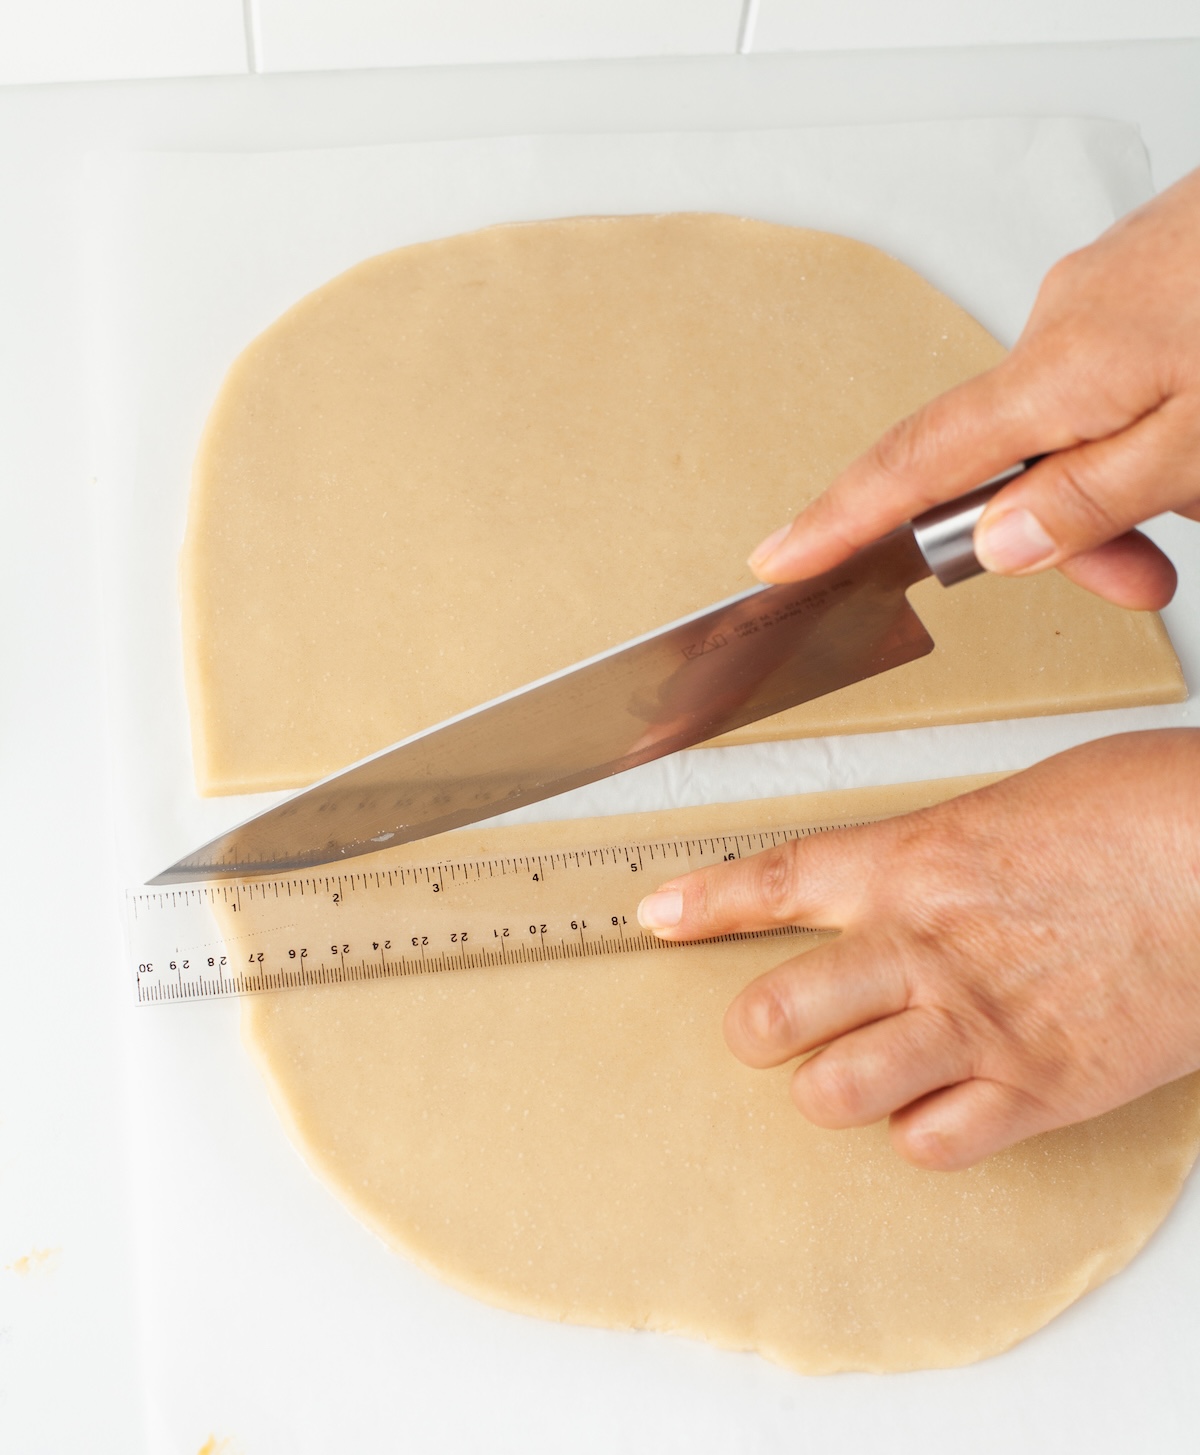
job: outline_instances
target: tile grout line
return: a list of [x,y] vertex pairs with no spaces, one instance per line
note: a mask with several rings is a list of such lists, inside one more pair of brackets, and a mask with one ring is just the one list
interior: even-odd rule
[[[261,74],[261,42],[259,30],[258,0],[243,0],[243,14],[247,67],[248,72],[252,74]],[[754,0],[747,0],[748,4]]]
[[[736,48],[737,54],[747,54],[752,50],[759,11],[760,0],[743,0],[742,10],[738,30]],[[247,0],[247,4],[252,4],[255,0]]]

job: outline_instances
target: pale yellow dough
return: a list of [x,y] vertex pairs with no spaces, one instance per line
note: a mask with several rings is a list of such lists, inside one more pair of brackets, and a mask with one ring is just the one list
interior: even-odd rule
[[[210,418],[197,463],[183,562],[185,637],[198,785],[208,793],[300,784],[453,713],[749,584],[742,557],[896,418],[1000,358],[1000,348],[964,313],[899,263],[846,239],[721,216],[581,220],[499,228],[366,261],[300,302],[236,360]],[[286,993],[246,1002],[245,1030],[295,1140],[318,1174],[381,1236],[465,1289],[510,1307],[554,1318],[693,1333],[809,1371],[958,1365],[1007,1347],[1128,1261],[1173,1202],[1200,1139],[1200,1082],[1184,1081],[1096,1122],[1037,1140],[956,1177],[917,1173],[891,1153],[883,1128],[831,1135],[806,1125],[786,1098],[787,1072],[749,1072],[721,1042],[721,1010],[739,986],[780,954],[779,943],[753,943]],[[737,735],[779,736],[1166,700],[1183,695],[1178,666],[1157,618],[1118,612],[1053,577],[915,593],[940,650],[932,657]],[[379,863],[892,813],[938,795],[929,787],[534,828],[480,830],[378,856]],[[338,934],[356,933],[351,895]]]
[[[1100,1119],[1030,1141],[959,1175],[915,1171],[892,1152],[882,1125],[855,1132],[820,1132],[800,1118],[787,1097],[788,1068],[754,1072],[734,1061],[721,1040],[721,1012],[738,987],[786,953],[775,940],[522,967],[467,971],[247,999],[243,1027],[294,1141],[317,1174],[380,1236],[464,1290],[509,1308],[558,1320],[681,1332],[761,1354],[800,1371],[895,1370],[964,1364],[1007,1348],[1127,1263],[1173,1204],[1200,1143],[1200,1076],[1184,1079]],[[533,827],[469,830],[371,858],[371,866],[879,817],[930,803],[966,785],[949,782]],[[338,913],[337,938],[362,934],[352,892]]]
[[[306,297],[253,342],[233,365],[211,413],[196,463],[183,562],[184,633],[197,785],[206,794],[301,785],[425,726],[752,584],[743,557],[901,415],[1001,358],[1002,348],[959,308],[899,262],[846,238],[721,215],[583,219],[502,227],[399,250],[362,263]],[[976,581],[947,592],[930,581],[912,596],[939,647],[932,656],[740,732],[738,741],[1180,700],[1184,682],[1158,617],[1110,608],[1052,574],[1031,581]]]

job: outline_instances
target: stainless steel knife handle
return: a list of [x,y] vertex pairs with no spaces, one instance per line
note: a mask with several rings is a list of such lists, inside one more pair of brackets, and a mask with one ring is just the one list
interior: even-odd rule
[[1034,461],[1030,460],[996,475],[971,492],[932,508],[913,519],[911,523],[915,540],[932,572],[943,586],[950,586],[982,573],[983,569],[974,552],[973,532],[986,507],[1003,486],[1024,472]]

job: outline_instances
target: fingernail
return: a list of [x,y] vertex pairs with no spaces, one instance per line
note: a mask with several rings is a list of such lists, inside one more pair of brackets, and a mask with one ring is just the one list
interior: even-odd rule
[[768,536],[757,546],[748,559],[748,563],[752,570],[756,571],[768,561],[778,547],[788,535],[791,529],[791,525],[785,525]]
[[1048,561],[1056,552],[1056,545],[1037,518],[1027,509],[1012,509],[981,523],[975,534],[975,553],[986,570],[1002,573],[1026,570]]
[[683,903],[682,892],[675,890],[658,892],[643,899],[638,905],[637,916],[642,927],[652,930],[675,927],[682,919]]

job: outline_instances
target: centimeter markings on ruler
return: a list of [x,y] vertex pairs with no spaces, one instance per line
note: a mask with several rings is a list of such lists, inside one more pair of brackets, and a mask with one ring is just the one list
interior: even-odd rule
[[[821,825],[376,868],[340,869],[127,892],[126,920],[140,1004],[177,1003],[301,987],[686,947],[642,932],[633,913],[637,900],[659,879],[844,825]],[[816,933],[798,926],[723,936],[711,943]]]

